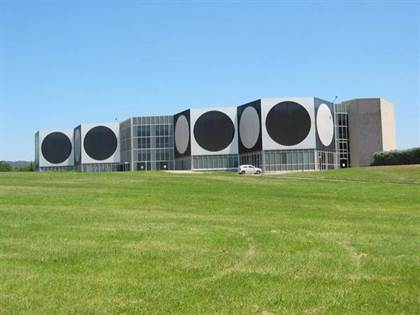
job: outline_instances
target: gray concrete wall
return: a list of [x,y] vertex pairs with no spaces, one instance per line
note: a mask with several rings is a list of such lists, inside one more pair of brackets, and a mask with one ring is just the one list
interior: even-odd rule
[[355,99],[343,102],[347,105],[349,123],[350,153],[351,167],[358,167],[369,166],[373,161],[373,155],[375,152],[395,149],[396,145],[395,136],[395,122],[393,104],[381,98],[366,98],[362,99]]
[[396,137],[395,122],[394,105],[387,100],[381,98],[381,115],[382,137],[383,151],[396,150]]

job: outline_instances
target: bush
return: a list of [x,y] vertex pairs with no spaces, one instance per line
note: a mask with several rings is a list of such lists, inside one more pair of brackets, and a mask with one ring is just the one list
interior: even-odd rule
[[12,171],[13,168],[12,167],[10,164],[4,161],[0,161],[0,172],[7,172]]
[[35,171],[35,166],[34,162],[31,162],[27,165],[16,167],[15,165],[14,169],[15,171],[22,172],[31,172]]
[[401,150],[397,150],[381,152],[378,152],[373,155],[374,160],[372,164],[373,166],[386,165],[397,165],[416,164],[420,164],[420,148],[411,148],[413,149]]

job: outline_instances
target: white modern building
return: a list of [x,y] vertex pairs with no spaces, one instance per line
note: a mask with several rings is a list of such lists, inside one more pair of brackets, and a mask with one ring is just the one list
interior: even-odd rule
[[336,104],[316,97],[283,97],[257,100],[242,105],[227,107],[190,108],[176,114],[166,116],[132,117],[120,123],[81,124],[72,130],[67,129],[39,131],[35,134],[35,156],[36,166],[40,171],[74,169],[81,171],[185,170],[228,170],[235,169],[241,164],[252,164],[261,168],[266,172],[316,170],[355,166],[369,166],[374,152],[396,149],[394,111],[392,103],[381,98],[355,99]]

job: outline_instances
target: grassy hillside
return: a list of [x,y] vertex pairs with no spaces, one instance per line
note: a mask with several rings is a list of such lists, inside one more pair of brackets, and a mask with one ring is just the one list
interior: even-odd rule
[[358,168],[341,169],[323,172],[296,172],[283,175],[286,177],[316,179],[327,179],[344,181],[373,182],[413,184],[420,184],[420,165],[395,166],[391,167],[387,166],[382,166]]
[[420,167],[413,166],[341,170],[332,172],[288,174],[277,176],[240,176],[230,173],[194,174],[138,173],[83,174],[77,173],[0,173],[0,314],[103,314],[116,313],[139,314],[414,314],[420,311]]

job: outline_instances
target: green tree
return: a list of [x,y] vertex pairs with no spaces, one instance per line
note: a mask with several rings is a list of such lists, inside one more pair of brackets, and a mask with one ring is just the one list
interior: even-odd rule
[[4,161],[0,161],[0,172],[7,172],[12,171],[12,166],[8,163]]

